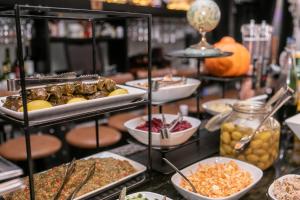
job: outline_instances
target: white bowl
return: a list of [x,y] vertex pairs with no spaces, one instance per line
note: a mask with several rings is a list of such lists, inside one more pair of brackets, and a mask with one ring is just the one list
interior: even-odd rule
[[[156,193],[150,192],[139,192],[125,196],[130,198],[138,196],[140,194],[144,197],[142,198],[147,198],[149,200],[163,200],[164,198],[164,196]],[[167,197],[165,198],[168,200],[173,200]]]
[[[275,181],[269,186],[268,191],[268,196],[273,200],[277,200],[277,199],[274,194],[273,192],[274,188],[274,183]],[[285,175],[277,179],[278,180],[282,180],[289,177],[295,177],[295,176],[300,178],[300,175],[292,174],[287,174],[289,175]]]
[[[187,79],[187,83],[183,85],[176,85],[160,88],[158,91],[152,92],[152,100],[153,104],[159,104],[168,102],[179,99],[185,98],[191,96],[196,90],[200,84],[200,81],[196,79],[188,78]],[[148,79],[140,79],[142,80],[138,80],[126,82],[126,85],[134,87],[141,87],[138,85],[144,83],[148,81]],[[180,77],[173,77],[173,80],[179,80],[182,78]],[[160,80],[163,78],[161,77],[157,78],[152,78],[152,80]]]
[[[220,104],[226,106],[228,103],[228,105],[232,105],[238,101],[240,100],[234,99],[216,99],[218,100],[214,100],[208,101],[202,104],[203,109],[208,113],[212,115],[217,115],[221,113],[222,113],[222,111],[212,107],[215,106],[213,105]],[[232,109],[230,108],[229,108],[230,110]]]
[[294,132],[296,136],[300,139],[300,114],[298,114],[292,117],[287,119],[286,122],[290,129]]
[[[192,136],[198,129],[201,123],[198,119],[190,117],[184,116],[183,120],[185,120],[189,122],[192,126],[192,127],[183,131],[175,132],[170,133],[168,139],[162,139],[160,133],[158,133],[152,132],[152,145],[158,147],[169,147],[179,145],[185,142],[192,137]],[[138,141],[146,145],[148,145],[148,133],[149,132],[136,129],[136,127],[142,124],[146,121],[148,121],[147,116],[142,116],[144,117],[138,117],[134,119],[132,119],[124,123],[124,125],[127,129],[131,136],[132,136]],[[165,114],[166,122],[169,123],[176,119],[177,115]],[[154,118],[158,118],[160,119],[162,118],[160,114],[156,114],[151,116]]]
[[261,178],[262,178],[263,174],[262,170],[255,166],[239,160],[223,157],[213,157],[201,161],[190,166],[180,171],[187,176],[191,174],[191,172],[195,172],[198,168],[199,164],[205,164],[222,163],[226,163],[233,160],[237,163],[240,168],[247,171],[251,174],[253,181],[249,186],[240,191],[239,192],[227,197],[217,198],[211,198],[198,194],[189,191],[181,187],[180,184],[182,177],[177,173],[173,175],[171,179],[172,183],[178,192],[185,198],[189,200],[236,200],[240,198],[248,192],[254,185],[258,183]]

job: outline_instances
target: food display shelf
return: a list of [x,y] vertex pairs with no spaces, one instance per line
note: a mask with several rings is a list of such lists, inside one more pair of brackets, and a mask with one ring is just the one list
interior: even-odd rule
[[[21,28],[21,19],[38,19],[49,20],[53,19],[58,20],[83,20],[91,23],[92,35],[91,41],[92,51],[92,74],[96,74],[97,70],[97,64],[96,53],[97,49],[96,26],[97,22],[107,19],[122,19],[141,18],[146,20],[148,28],[148,38],[150,38],[146,44],[147,45],[148,65],[148,84],[151,84],[152,49],[151,44],[151,32],[152,16],[149,14],[142,14],[126,12],[102,11],[94,10],[76,9],[52,7],[22,5],[18,5],[16,1],[14,6],[0,8],[0,17],[9,17],[14,19],[16,26],[17,52],[17,56],[20,69],[20,81],[22,101],[24,111],[21,120],[0,113],[0,117],[4,119],[22,126],[25,135],[25,139],[28,169],[30,196],[30,200],[35,200],[35,194],[33,172],[33,162],[31,153],[30,128],[34,126],[45,126],[63,123],[71,121],[76,121],[82,119],[95,118],[96,140],[97,148],[99,148],[99,134],[98,117],[106,113],[111,112],[129,109],[135,107],[148,105],[148,119],[151,120],[151,86],[148,90],[148,100],[142,100],[123,104],[117,101],[110,104],[110,106],[98,108],[94,107],[89,110],[84,112],[85,107],[83,107],[82,112],[76,112],[65,117],[36,122],[29,121],[29,117],[27,102],[26,82],[25,75],[23,49],[23,44]],[[151,144],[150,142],[148,149],[147,157],[148,162],[146,165],[150,171],[152,166],[151,159]],[[102,68],[100,70],[100,76],[103,72]],[[149,140],[151,141],[151,134],[149,134]],[[151,124],[149,124],[149,130],[151,130]],[[27,3],[23,1],[19,3]],[[35,12],[35,15],[30,14]]]
[[[96,108],[90,111],[84,110],[78,113],[74,113],[69,115],[57,117],[52,117],[46,120],[38,121],[29,121],[28,127],[36,127],[38,126],[43,127],[61,124],[72,121],[77,120],[75,121],[86,119],[93,119],[99,117],[104,114],[107,113],[119,111],[126,110],[143,106],[147,106],[148,102],[147,100],[139,99],[138,101],[127,103],[118,103],[118,105],[112,105],[105,107],[107,108],[102,108],[98,109]],[[1,118],[8,121],[13,124],[20,126],[25,126],[24,121],[10,116],[3,113],[0,113],[0,118]]]
[[[92,23],[92,32],[93,37],[87,40],[92,43],[92,54],[93,72],[96,73],[96,45],[97,39],[95,35],[95,25],[98,20],[103,20],[110,17],[114,19],[127,18],[146,18],[148,26],[148,41],[147,45],[148,59],[148,84],[151,85],[151,66],[152,62],[151,47],[151,32],[152,16],[149,14],[141,14],[126,12],[100,11],[92,10],[58,8],[37,6],[24,6],[16,5],[12,10],[12,14],[5,13],[0,16],[14,17],[16,22],[16,29],[18,53],[18,59],[20,67],[21,83],[22,89],[21,93],[23,98],[23,105],[27,105],[26,85],[25,78],[24,61],[20,18],[48,19],[58,19],[81,20],[86,20]],[[154,170],[166,174],[174,172],[162,159],[164,157],[168,159],[181,169],[204,158],[208,157],[218,152],[219,137],[218,133],[209,133],[201,128],[193,138],[184,144],[168,149],[157,149],[152,147],[151,123],[148,123],[148,139],[149,143],[146,150],[138,152],[129,157],[144,164],[148,167],[149,171]],[[148,92],[148,100],[140,100],[135,102],[120,104],[113,106],[111,105],[105,108],[100,108],[79,113],[75,113],[61,118],[51,119],[43,121],[30,121],[28,115],[27,106],[24,106],[24,120],[20,120],[1,113],[0,117],[17,124],[23,127],[25,135],[27,158],[29,173],[30,199],[35,200],[35,195],[33,173],[33,168],[30,143],[30,127],[47,126],[85,119],[92,118],[96,120],[96,135],[97,147],[99,147],[99,142],[98,117],[106,113],[119,111],[148,105],[148,120],[151,121],[152,91],[150,86]],[[146,181],[146,174],[141,175],[125,182],[120,185],[106,191],[101,192],[95,199],[114,199],[125,185],[130,189]],[[197,109],[198,119],[200,116],[200,88],[199,86],[194,96],[197,102]],[[199,65],[206,58],[202,56],[197,59]],[[39,11],[37,15],[30,15],[28,11]],[[200,76],[200,70],[198,67],[198,79],[201,80]],[[232,55],[228,53],[218,57]],[[47,13],[45,16],[41,13]]]

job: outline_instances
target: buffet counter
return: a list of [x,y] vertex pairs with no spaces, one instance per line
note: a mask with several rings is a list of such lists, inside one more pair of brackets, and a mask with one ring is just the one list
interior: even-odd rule
[[[282,175],[292,172],[299,174],[300,170],[297,166],[292,163],[290,153],[287,157],[287,160],[281,162],[280,166],[272,167],[265,171],[263,177],[259,183],[243,197],[240,199],[245,200],[250,200],[267,199],[266,195],[268,188],[275,178],[277,170],[280,168],[283,170]],[[161,175],[163,174],[153,172],[153,178],[143,186],[138,188],[134,191],[129,192],[132,193],[142,191],[149,191],[168,196],[170,198],[176,200],[185,200],[175,189],[172,185],[170,180],[173,174],[169,175]]]

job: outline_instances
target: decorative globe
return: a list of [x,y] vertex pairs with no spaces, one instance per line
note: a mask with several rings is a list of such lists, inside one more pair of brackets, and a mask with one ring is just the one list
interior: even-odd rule
[[196,0],[190,7],[190,8],[187,13],[187,17],[188,21],[190,24],[192,26],[201,33],[209,32],[216,28],[220,20],[221,14],[220,10],[217,4],[212,0]]

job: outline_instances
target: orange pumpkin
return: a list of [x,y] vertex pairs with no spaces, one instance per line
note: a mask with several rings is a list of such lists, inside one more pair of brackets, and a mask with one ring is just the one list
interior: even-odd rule
[[210,58],[205,60],[205,71],[210,74],[215,76],[228,77],[245,75],[249,71],[250,63],[250,54],[248,50],[241,44],[237,42],[232,38],[227,36],[228,37],[224,37],[218,42],[214,45],[215,47],[221,49],[219,50],[233,52],[233,55],[228,57],[216,58]]

